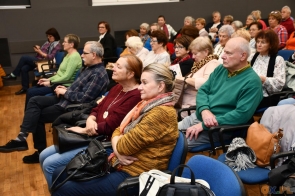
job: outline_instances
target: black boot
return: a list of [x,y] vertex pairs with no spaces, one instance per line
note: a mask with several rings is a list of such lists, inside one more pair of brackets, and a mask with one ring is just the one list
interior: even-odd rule
[[2,76],[2,79],[9,80],[15,80],[18,78],[15,76],[10,75],[12,74],[7,74],[6,76]]
[[0,152],[7,153],[17,151],[21,151],[28,150],[28,146],[26,141],[10,140],[6,145],[2,146],[0,146]]

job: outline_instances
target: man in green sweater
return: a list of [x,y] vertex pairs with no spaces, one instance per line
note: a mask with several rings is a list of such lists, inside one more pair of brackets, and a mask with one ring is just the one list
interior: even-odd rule
[[[249,43],[244,38],[236,37],[229,40],[225,46],[222,58],[223,60],[223,64],[218,66],[211,74],[207,81],[198,91],[196,113],[183,119],[183,120],[177,124],[179,129],[186,129],[186,134],[189,149],[204,144],[210,143],[207,130],[211,127],[221,125],[237,125],[247,123],[252,117],[256,109],[263,97],[262,92],[262,87],[261,82],[258,76],[248,64],[247,59],[250,54]],[[216,135],[213,139],[214,141],[218,141],[218,136]]]

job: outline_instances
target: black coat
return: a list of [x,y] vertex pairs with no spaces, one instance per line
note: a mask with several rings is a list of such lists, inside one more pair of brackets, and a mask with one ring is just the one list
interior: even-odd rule
[[100,40],[100,42],[103,46],[104,50],[104,58],[115,57],[117,57],[116,51],[117,47],[114,37],[109,33],[106,33],[104,37]]

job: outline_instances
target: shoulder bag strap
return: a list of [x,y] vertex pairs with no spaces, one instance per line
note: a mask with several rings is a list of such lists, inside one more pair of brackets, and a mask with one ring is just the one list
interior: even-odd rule
[[259,54],[258,52],[256,53],[255,54],[252,59],[250,63],[252,68]]

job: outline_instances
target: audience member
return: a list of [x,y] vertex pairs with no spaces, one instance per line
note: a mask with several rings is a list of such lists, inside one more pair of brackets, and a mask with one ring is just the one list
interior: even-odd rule
[[290,36],[286,43],[286,47],[283,49],[291,50],[295,50],[295,31],[293,31]]
[[151,50],[150,39],[148,32],[149,32],[150,28],[148,23],[142,23],[140,26],[140,31],[139,36],[141,39],[144,45],[144,47],[150,51]]
[[262,20],[261,19],[261,11],[259,10],[253,10],[251,14],[256,18],[257,22],[260,22],[262,26],[263,31],[264,30],[268,28],[267,27],[266,23]]
[[151,33],[151,41],[152,51],[150,51],[143,62],[143,66],[145,67],[150,64],[153,63],[158,63],[163,64],[167,66],[170,65],[170,56],[167,52],[165,48],[168,42],[168,39],[164,31],[160,30],[156,30]]
[[192,67],[194,62],[189,53],[189,46],[193,40],[194,39],[190,37],[185,35],[182,35],[174,40],[174,46],[176,58],[171,64],[172,65],[179,64],[181,72],[183,76],[187,75],[190,71]]
[[163,30],[168,38],[168,40],[169,40],[174,37],[177,33],[173,28],[171,25],[167,24],[166,25],[165,17],[163,15],[159,15],[161,16],[158,16],[158,25],[160,26],[161,30]]
[[233,21],[233,19],[234,19],[232,15],[226,15],[225,17],[224,15],[223,24],[224,25],[231,25]]
[[219,43],[215,46],[214,50],[214,54],[216,54],[219,58],[218,60],[221,64],[222,62],[222,57],[224,50],[225,45],[227,42],[231,37],[231,36],[234,32],[234,30],[232,26],[230,25],[224,25],[220,28],[219,33]]
[[[103,135],[106,137],[106,141],[110,140],[114,130],[118,127],[123,119],[132,108],[140,101],[140,93],[138,89],[140,82],[140,78],[142,71],[142,63],[139,58],[133,55],[125,55],[127,56],[120,57],[116,63],[114,63],[112,79],[118,82],[116,86],[112,88],[106,97],[91,111],[90,115],[87,119],[85,128],[77,127],[70,127],[69,130],[91,136],[96,135]],[[40,153],[40,163],[48,185],[50,188],[52,181],[52,174],[55,169],[61,166],[65,166],[76,154],[87,147],[87,146],[65,152],[61,154],[59,152],[54,146],[50,146]],[[141,39],[137,37],[141,43]]]
[[[125,36],[126,40],[130,37],[134,36],[138,36],[139,35],[137,31],[133,29],[129,30],[125,33]],[[131,54],[128,49],[129,48],[125,48],[121,54],[120,53],[120,57],[128,54]]]
[[[167,67],[157,64],[152,64],[144,68],[141,78],[141,83],[139,89],[143,101],[137,104],[134,109],[129,112],[120,125],[114,132],[112,138],[112,144],[114,152],[109,158],[111,167],[109,174],[102,177],[93,179],[88,181],[68,181],[60,188],[52,194],[53,196],[64,195],[104,195],[115,196],[118,185],[124,181],[127,177],[133,176],[137,176],[152,169],[162,170],[167,169],[168,163],[176,143],[178,137],[177,120],[176,112],[175,112],[172,92],[173,84],[172,74]],[[53,176],[59,173],[62,168],[55,170]],[[62,181],[67,176],[65,175],[61,177]]]
[[[262,98],[262,86],[258,76],[248,64],[247,59],[250,53],[249,43],[244,38],[236,37],[237,38],[232,38],[226,43],[223,56],[222,55],[223,65],[219,65],[211,74],[206,82],[198,89],[196,112],[187,117],[177,124],[179,129],[186,129],[186,135],[189,149],[204,144],[210,144],[208,130],[211,127],[221,125],[234,125],[243,124],[250,120]],[[219,141],[218,135],[213,134],[213,141]],[[224,135],[224,138],[229,138],[231,135]]]
[[150,33],[156,30],[161,30],[161,28],[158,23],[152,23],[150,26]]
[[262,30],[263,27],[262,26],[260,22],[254,22],[250,24],[249,27],[249,32],[251,37],[250,44],[251,53],[255,53],[256,51],[256,43],[255,38],[258,32]]
[[199,36],[207,36],[209,35],[207,31],[205,30],[206,20],[203,18],[197,18],[195,22],[196,22],[196,27],[199,31]]
[[185,35],[190,37],[194,39],[199,36],[199,30],[194,26],[187,26],[183,27],[180,33],[181,35]]
[[243,23],[241,21],[235,20],[237,21],[233,21],[232,24],[231,24],[234,30],[235,31],[236,31],[241,28],[243,27]]
[[117,51],[116,53],[117,46],[114,37],[110,34],[111,30],[110,26],[106,21],[102,21],[98,23],[99,41],[102,45],[104,49],[104,58],[115,57],[117,56]]
[[194,18],[190,16],[186,16],[184,19],[184,24],[182,28],[178,30],[177,34],[173,37],[174,38],[168,41],[174,42],[174,39],[181,36],[182,35],[181,32],[183,28],[188,26],[193,27],[195,27],[195,20]]
[[205,26],[206,31],[209,32],[209,37],[210,35],[212,41],[212,38],[214,43],[215,41],[215,37],[216,37],[218,32],[222,25],[221,21],[219,20],[221,20],[221,16],[220,12],[216,11],[215,10],[212,14],[212,16],[213,22],[209,23]]
[[[208,37],[199,37],[192,41],[192,42],[189,47],[193,55],[194,63],[192,68],[191,69],[190,73],[183,78],[187,85],[185,87],[183,98],[182,108],[186,108],[197,104],[195,100],[197,93],[198,89],[206,82],[210,75],[216,67],[220,64],[217,59],[218,59],[217,55],[213,55],[213,48],[212,43]],[[183,76],[185,76],[184,73]]]
[[256,22],[257,22],[257,18],[252,14],[248,15],[245,23],[245,27],[243,27],[247,30],[249,30],[250,27],[249,27],[251,23]]
[[125,43],[126,46],[129,52],[130,53],[137,56],[142,62],[143,62],[149,52],[148,49],[144,48],[143,45],[143,44],[140,38],[136,36],[131,36],[133,37],[129,37]]
[[72,103],[86,103],[95,99],[106,90],[109,80],[106,71],[102,62],[103,54],[103,48],[101,44],[97,42],[86,42],[83,52],[82,58],[86,67],[81,73],[71,86],[67,88],[63,86],[57,86],[55,90],[56,96],[36,96],[31,98],[27,106],[19,135],[14,140],[10,140],[6,145],[0,147],[0,152],[10,152],[26,150],[28,149],[27,141],[26,141],[29,131],[33,133],[34,148],[38,150],[33,154],[23,158],[24,163],[39,163],[39,155],[46,147],[46,138],[45,123],[52,123],[57,117],[65,112],[66,106]]
[[284,26],[287,29],[288,35],[289,38],[290,36],[295,30],[293,23],[293,20],[291,18],[291,10],[289,6],[285,6],[281,9],[282,21],[281,19],[280,25]]
[[80,42],[80,38],[76,35],[72,34],[69,34],[64,37],[63,48],[63,50],[67,52],[67,54],[63,59],[62,63],[61,63],[57,72],[55,75],[47,79],[48,78],[41,78],[38,82],[38,86],[34,87],[28,89],[26,95],[25,109],[31,97],[38,96],[46,95],[52,93],[54,93],[54,91],[52,83],[57,83],[65,81],[71,82],[63,85],[66,86],[70,86],[73,81],[74,81],[76,74],[82,66],[82,60],[80,54],[77,52],[78,46]]
[[239,29],[232,34],[231,36],[232,38],[235,37],[241,37],[245,39],[249,42],[250,42],[251,36],[248,30],[241,28],[243,29]]
[[288,37],[288,33],[285,27],[281,25],[280,24],[280,23],[282,19],[282,15],[281,15],[280,11],[272,11],[269,15],[268,19],[269,25],[269,29],[271,29],[277,34],[279,41],[279,50],[284,48],[286,45],[286,44]]
[[3,79],[8,80],[16,80],[17,76],[21,76],[21,83],[22,87],[19,91],[15,92],[15,95],[18,95],[26,93],[26,92],[29,87],[29,71],[35,70],[36,66],[35,61],[42,60],[50,60],[54,59],[56,52],[60,50],[61,46],[59,40],[60,40],[60,36],[58,32],[55,28],[49,28],[45,33],[47,37],[47,41],[41,46],[35,45],[33,48],[36,53],[36,56],[28,56],[26,55],[22,56],[13,72],[2,77]]
[[[250,59],[251,65],[253,69],[257,74],[260,78],[262,84],[263,90],[263,99],[260,104],[258,108],[268,107],[270,103],[269,95],[273,94],[273,93],[281,91],[284,86],[285,82],[285,64],[284,60],[281,56],[277,55],[279,42],[278,38],[276,34],[273,30],[269,29],[262,31],[258,32],[255,39],[256,41],[256,49],[257,53],[251,55]],[[276,98],[272,97],[272,101],[278,103],[278,100],[273,100]]]

